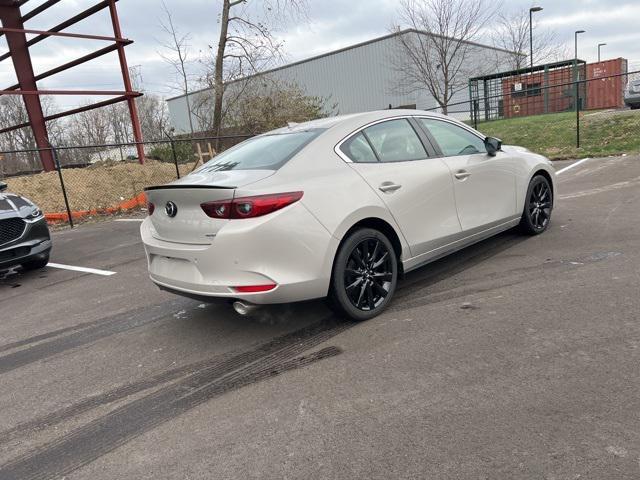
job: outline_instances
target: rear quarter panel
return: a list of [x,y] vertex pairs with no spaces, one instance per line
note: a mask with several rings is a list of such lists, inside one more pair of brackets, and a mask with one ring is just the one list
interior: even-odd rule
[[[343,138],[348,130],[338,129],[334,131],[330,130],[312,142],[286,164],[278,170],[277,174],[237,190],[237,195],[303,190],[304,194],[300,201],[334,238],[340,241],[355,223],[370,217],[382,219],[393,227],[401,241],[403,252],[409,251],[405,240],[395,221],[384,204],[368,184],[333,151],[334,146]],[[328,253],[333,260],[335,250]]]

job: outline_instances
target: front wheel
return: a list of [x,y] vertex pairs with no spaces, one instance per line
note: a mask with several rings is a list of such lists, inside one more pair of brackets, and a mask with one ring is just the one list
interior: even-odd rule
[[334,263],[329,298],[329,302],[332,308],[339,313],[357,321],[366,320],[378,315],[389,303],[396,288],[398,276],[398,260],[393,246],[388,238],[380,231],[368,228],[362,228],[351,233],[344,241],[339,249]]
[[522,232],[531,235],[536,235],[545,231],[548,227],[550,222],[553,205],[553,191],[549,181],[544,175],[536,175],[532,179],[529,185],[526,196],[524,209],[520,223],[520,228]]

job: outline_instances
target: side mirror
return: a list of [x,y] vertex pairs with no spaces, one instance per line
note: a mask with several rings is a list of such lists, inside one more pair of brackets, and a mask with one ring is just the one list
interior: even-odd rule
[[484,142],[488,155],[493,156],[495,156],[497,152],[501,150],[502,142],[501,140],[493,137],[486,137],[484,141]]
[[8,185],[6,183],[2,182],[0,182],[0,192],[1,192],[7,189],[8,187]]

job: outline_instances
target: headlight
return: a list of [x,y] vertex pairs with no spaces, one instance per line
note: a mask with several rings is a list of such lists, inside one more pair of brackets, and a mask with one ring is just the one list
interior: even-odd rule
[[34,207],[31,213],[26,217],[24,217],[28,220],[34,220],[42,216],[44,214],[43,213],[38,207]]

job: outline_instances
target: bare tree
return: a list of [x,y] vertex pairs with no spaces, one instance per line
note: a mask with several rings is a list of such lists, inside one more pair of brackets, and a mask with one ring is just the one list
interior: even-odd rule
[[[220,30],[219,41],[216,49],[212,83],[214,88],[213,129],[216,134],[220,133],[223,115],[225,73],[227,82],[231,76],[229,71],[241,76],[259,72],[265,65],[282,55],[282,45],[271,32],[288,18],[298,18],[305,17],[307,5],[305,0],[223,0],[220,16]],[[229,63],[233,64],[233,68],[228,68]]]
[[467,87],[469,77],[478,73],[478,64],[474,66],[471,57],[475,47],[471,42],[476,39],[481,29],[494,12],[496,7],[491,8],[486,0],[400,0],[399,5],[400,24],[395,26],[394,30],[399,33],[405,26],[419,33],[410,32],[397,36],[400,52],[393,60],[393,65],[400,75],[399,87],[408,93],[427,89],[446,115],[448,104],[453,96]]
[[307,95],[297,83],[259,77],[248,80],[248,85],[243,94],[238,97],[225,112],[225,125],[232,129],[243,132],[257,134],[277,128],[285,126],[290,122],[300,123],[332,114],[338,106],[330,103],[330,98],[318,96]]
[[[528,67],[530,60],[530,47],[529,14],[528,8],[499,14],[496,27],[493,31],[492,37],[494,46],[512,52],[508,57],[509,68],[514,70]],[[552,30],[539,28],[534,19],[533,28],[533,64],[540,64],[569,58],[569,54],[564,45],[560,43]]]
[[175,27],[171,13],[163,0],[162,7],[164,14],[164,19],[160,21],[160,27],[169,39],[161,44],[168,53],[166,54],[158,52],[165,62],[172,66],[175,72],[180,91],[185,97],[187,108],[189,125],[191,136],[194,132],[194,128],[192,118],[192,112],[189,95],[189,88],[190,84],[188,71],[190,42],[191,38],[189,34],[182,35]]

